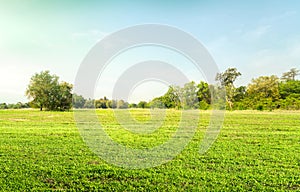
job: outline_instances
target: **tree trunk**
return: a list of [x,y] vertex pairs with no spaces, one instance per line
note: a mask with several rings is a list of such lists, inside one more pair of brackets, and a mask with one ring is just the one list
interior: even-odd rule
[[40,106],[40,111],[42,111],[42,106]]

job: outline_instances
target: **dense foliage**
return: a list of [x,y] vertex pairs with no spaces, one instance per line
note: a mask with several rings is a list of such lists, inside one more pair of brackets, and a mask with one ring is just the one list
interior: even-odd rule
[[41,111],[44,107],[49,110],[57,110],[64,111],[70,109],[72,105],[72,95],[71,93],[72,89],[72,85],[65,82],[58,83],[59,78],[55,75],[51,75],[49,71],[42,71],[41,73],[37,73],[31,78],[30,83],[26,91],[26,95],[31,99],[32,97],[31,105],[35,107],[39,107]]
[[[276,75],[266,76],[262,76],[252,80],[250,84],[247,86],[234,87],[234,82],[237,77],[241,76],[241,73],[234,68],[228,68],[225,72],[217,74],[216,79],[220,82],[221,86],[224,86],[226,91],[226,108],[232,110],[254,109],[261,110],[286,109],[300,110],[300,81],[295,78],[299,75],[299,70],[293,69],[283,74],[280,80]],[[156,98],[149,102],[149,106],[157,107],[195,109],[195,108],[206,109],[210,108],[211,100],[211,95],[215,95],[217,87],[212,85],[208,85],[205,81],[198,84],[192,81],[192,82],[185,84],[183,88],[171,86],[165,95]]]
[[57,75],[50,75],[49,71],[45,71],[34,75],[31,80],[26,92],[29,98],[33,99],[31,102],[23,104],[23,103],[12,104],[0,103],[0,109],[7,109],[11,108],[16,109],[22,108],[37,107],[41,109],[45,108],[49,110],[67,110],[71,108],[101,108],[105,109],[110,108],[117,108],[121,109],[130,108],[164,108],[187,109],[210,109],[212,105],[216,106],[217,101],[212,101],[213,98],[217,98],[220,93],[220,86],[226,89],[226,109],[231,110],[244,110],[248,109],[265,110],[283,109],[292,110],[300,110],[300,80],[296,80],[300,71],[294,68],[287,72],[283,73],[281,78],[274,75],[268,76],[262,76],[254,79],[246,86],[235,87],[234,83],[237,78],[242,75],[236,68],[228,68],[227,70],[216,75],[216,80],[220,82],[219,86],[209,84],[203,81],[197,83],[193,81],[187,83],[182,87],[171,85],[165,94],[150,101],[141,101],[138,103],[129,103],[123,100],[111,100],[106,97],[98,99],[87,99],[82,96],[75,93],[72,96],[72,85],[65,82],[59,83]]

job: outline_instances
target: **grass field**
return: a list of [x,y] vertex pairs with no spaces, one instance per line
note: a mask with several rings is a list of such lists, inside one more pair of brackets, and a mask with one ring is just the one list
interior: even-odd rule
[[[56,190],[81,191],[215,191],[300,191],[300,113],[288,111],[262,112],[252,111],[242,111],[226,112],[224,126],[217,140],[208,152],[203,155],[198,154],[200,144],[209,121],[210,112],[201,112],[201,120],[196,133],[191,141],[182,153],[169,162],[160,166],[152,168],[131,170],[120,168],[106,163],[90,151],[83,141],[74,122],[73,112],[40,112],[36,110],[0,110],[0,191],[47,191]],[[128,133],[121,130],[113,115],[111,110],[100,110],[96,113],[105,124],[105,128],[111,136],[123,144],[135,147],[150,147],[160,144],[169,137],[178,121],[178,111],[169,110],[167,116],[168,120],[164,129],[160,130],[163,134],[155,133],[150,137],[136,138]],[[147,110],[133,110],[133,115],[143,121],[150,116]]]

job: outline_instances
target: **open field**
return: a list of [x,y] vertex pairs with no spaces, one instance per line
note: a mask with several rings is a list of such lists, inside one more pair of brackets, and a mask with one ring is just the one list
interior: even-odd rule
[[[0,191],[27,191],[31,190],[38,191],[49,190],[98,191],[153,191],[255,191],[300,191],[300,111],[280,111],[270,112],[242,111],[226,112],[224,126],[217,140],[208,152],[202,156],[198,152],[200,143],[209,121],[209,111],[201,112],[201,119],[197,131],[192,140],[181,154],[172,161],[158,167],[139,170],[129,170],[113,166],[106,163],[90,151],[83,141],[74,122],[73,112],[40,112],[36,110],[0,110]],[[175,130],[178,122],[178,111],[168,110],[168,122],[163,129],[149,137],[138,138],[122,130],[114,118],[111,110],[97,110],[99,117],[104,123],[109,134],[120,143],[137,147],[150,147],[160,144],[169,138],[169,133]],[[133,115],[142,121],[148,118],[149,114],[147,110],[133,110]]]

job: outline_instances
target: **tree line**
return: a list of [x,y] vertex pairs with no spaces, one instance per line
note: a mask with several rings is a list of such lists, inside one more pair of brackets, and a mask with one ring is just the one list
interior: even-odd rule
[[212,93],[215,97],[220,86],[225,89],[226,93],[226,109],[231,110],[245,110],[249,109],[262,110],[272,110],[277,109],[296,110],[300,110],[300,81],[296,79],[300,71],[295,68],[290,69],[290,71],[283,73],[280,78],[275,75],[267,76],[262,76],[255,78],[246,86],[242,86],[236,87],[234,84],[235,80],[242,75],[236,68],[228,68],[227,70],[216,75],[216,80],[220,83],[219,87],[214,85],[210,85],[207,83],[202,81],[198,84],[192,81],[186,84],[182,87],[170,86],[167,92],[163,96],[155,98],[149,102],[149,106],[159,107],[174,108],[197,109],[207,109],[211,108],[212,100]]
[[[300,71],[295,68],[290,69],[288,72],[283,73],[280,78],[274,75],[268,76],[261,76],[252,80],[247,86],[242,86],[236,87],[234,84],[235,80],[242,75],[236,68],[228,68],[226,71],[216,74],[216,79],[219,83],[219,86],[209,84],[203,81],[196,83],[193,81],[187,83],[182,87],[171,85],[164,95],[155,98],[150,101],[141,101],[137,104],[128,102],[123,100],[111,100],[106,97],[98,99],[87,99],[82,96],[72,92],[73,86],[66,82],[59,82],[59,77],[55,75],[51,75],[49,71],[43,71],[32,76],[29,84],[26,90],[26,94],[31,101],[27,103],[8,104],[4,103],[0,103],[0,109],[36,108],[49,110],[64,111],[72,108],[100,108],[104,109],[111,108],[117,108],[121,109],[130,108],[164,108],[187,109],[210,109],[213,103],[222,103],[221,98],[214,101],[211,99],[217,97],[221,90],[226,90],[225,100],[222,102],[226,104],[226,109],[233,110],[245,110],[249,109],[264,110],[284,109],[291,110],[300,110],[300,80],[296,80]],[[220,104],[221,108],[225,106]]]

